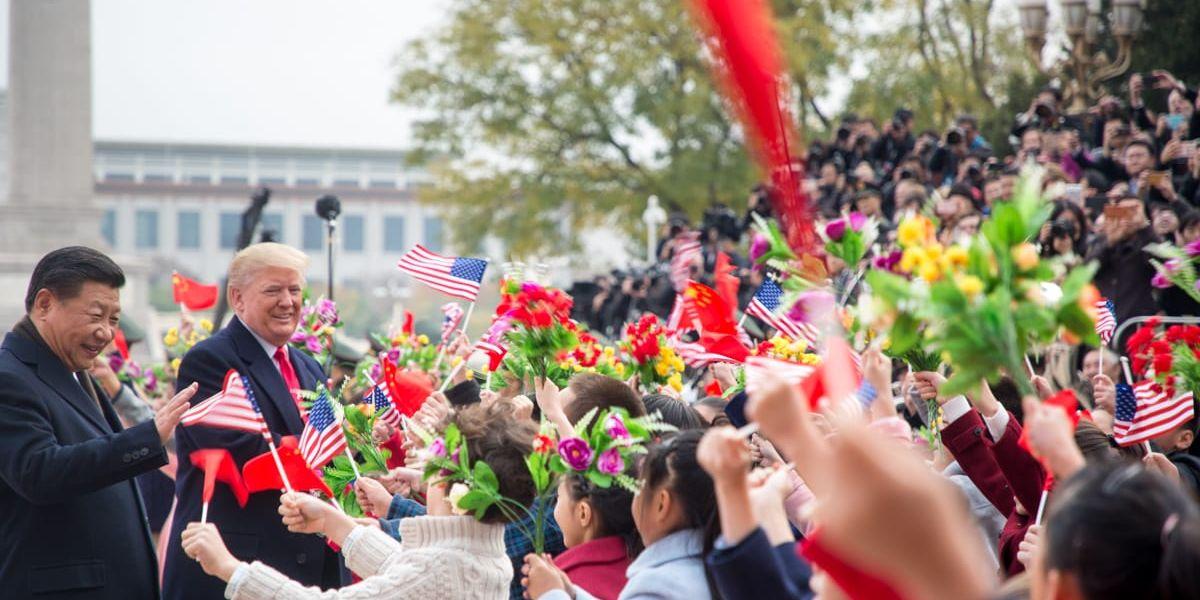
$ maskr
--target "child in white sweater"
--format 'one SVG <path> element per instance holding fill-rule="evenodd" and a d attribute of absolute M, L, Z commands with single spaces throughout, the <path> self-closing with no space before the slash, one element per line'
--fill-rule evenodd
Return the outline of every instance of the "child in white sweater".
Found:
<path fill-rule="evenodd" d="M 228 582 L 225 597 L 233 600 L 369 598 L 383 599 L 419 598 L 423 600 L 470 598 L 507 600 L 513 569 L 505 551 L 504 526 L 508 519 L 493 505 L 478 522 L 473 516 L 454 516 L 445 497 L 445 485 L 431 485 L 428 491 L 428 516 L 407 519 L 401 524 L 403 542 L 397 542 L 374 526 L 360 524 L 330 505 L 308 495 L 284 494 L 279 512 L 291 532 L 320 533 L 341 547 L 348 567 L 364 580 L 339 590 L 322 590 L 303 586 L 261 562 L 245 563 L 229 554 L 214 524 L 191 523 L 183 533 L 183 551 L 201 563 L 205 572 Z M 535 428 L 531 420 L 517 421 L 505 406 L 465 408 L 454 417 L 473 460 L 483 460 L 491 466 L 499 481 L 501 494 L 524 504 L 531 502 L 535 491 L 524 461 L 530 452 Z"/>

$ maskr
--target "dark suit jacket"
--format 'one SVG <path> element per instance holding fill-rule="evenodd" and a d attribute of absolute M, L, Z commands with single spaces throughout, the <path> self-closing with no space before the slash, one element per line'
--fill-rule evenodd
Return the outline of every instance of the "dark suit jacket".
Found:
<path fill-rule="evenodd" d="M 10 332 L 0 347 L 0 597 L 9 598 L 154 599 L 159 595 L 155 555 L 144 510 L 133 478 L 168 462 L 153 420 L 125 430 L 99 385 L 93 386 L 101 396 L 100 406 L 88 396 L 68 368 L 41 342 Z"/>
<path fill-rule="evenodd" d="M 341 585 L 339 557 L 318 536 L 289 533 L 280 521 L 278 492 L 253 493 L 244 509 L 238 506 L 231 492 L 222 485 L 217 485 L 207 518 L 218 528 L 230 551 L 242 561 L 261 561 L 302 584 L 329 588 Z M 246 327 L 236 317 L 223 330 L 193 347 L 182 359 L 177 384 L 179 390 L 197 381 L 200 387 L 192 403 L 203 401 L 219 391 L 229 368 L 248 378 L 265 419 L 277 443 L 285 435 L 301 436 L 304 424 L 277 366 Z M 179 427 L 176 432 L 178 467 L 176 482 L 176 504 L 164 569 L 163 590 L 165 599 L 222 599 L 226 583 L 205 574 L 197 563 L 181 552 L 180 533 L 190 523 L 201 520 L 203 472 L 193 467 L 188 456 L 194 449 L 227 448 L 240 468 L 250 459 L 270 450 L 260 435 L 201 426 Z M 317 361 L 291 348 L 289 355 L 302 387 L 312 390 L 324 376 Z"/>

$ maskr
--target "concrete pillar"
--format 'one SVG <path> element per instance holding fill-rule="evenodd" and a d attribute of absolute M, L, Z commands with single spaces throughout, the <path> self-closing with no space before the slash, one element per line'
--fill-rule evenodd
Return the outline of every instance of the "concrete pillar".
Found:
<path fill-rule="evenodd" d="M 0 252 L 38 254 L 70 243 L 100 245 L 100 212 L 93 202 L 90 22 L 89 0 L 11 0 L 9 26 L 9 189 L 0 212 Z"/>

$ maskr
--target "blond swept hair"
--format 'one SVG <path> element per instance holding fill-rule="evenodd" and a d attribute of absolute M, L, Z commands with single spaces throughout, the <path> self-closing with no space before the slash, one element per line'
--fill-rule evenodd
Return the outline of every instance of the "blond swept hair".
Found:
<path fill-rule="evenodd" d="M 273 242 L 265 242 L 251 245 L 237 253 L 231 263 L 228 276 L 228 284 L 230 288 L 244 289 L 263 268 L 276 267 L 292 269 L 298 272 L 303 279 L 309 264 L 309 257 L 299 250 L 287 245 Z"/>

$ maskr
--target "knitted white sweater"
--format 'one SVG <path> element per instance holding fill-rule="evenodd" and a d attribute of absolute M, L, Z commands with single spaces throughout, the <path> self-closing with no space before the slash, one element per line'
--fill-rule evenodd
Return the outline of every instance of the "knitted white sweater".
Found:
<path fill-rule="evenodd" d="M 397 541 L 377 529 L 359 526 L 348 536 L 342 549 L 348 567 L 362 578 L 361 582 L 336 590 L 322 591 L 315 587 L 305 587 L 260 562 L 240 566 L 227 587 L 226 597 L 236 600 L 297 599 L 305 600 L 330 599 L 485 599 L 508 600 L 513 566 L 505 552 L 504 525 L 483 525 L 470 516 L 433 517 L 423 516 L 405 519 L 400 523 L 402 542 Z"/>

